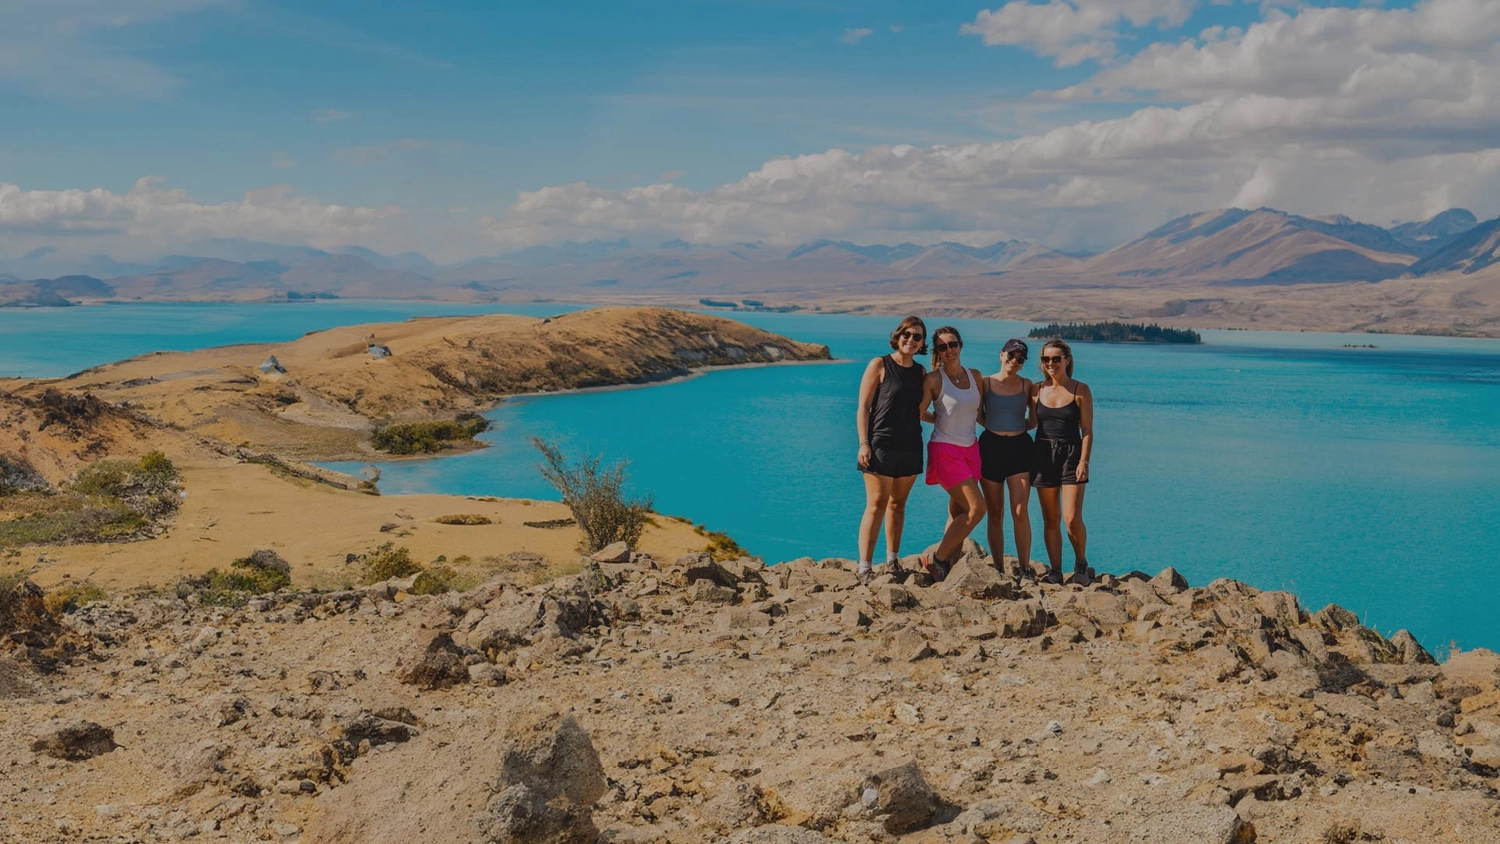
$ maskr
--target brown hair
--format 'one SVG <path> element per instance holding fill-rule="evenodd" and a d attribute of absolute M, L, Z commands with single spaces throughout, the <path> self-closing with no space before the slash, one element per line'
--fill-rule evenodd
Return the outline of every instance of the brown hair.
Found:
<path fill-rule="evenodd" d="M 952 326 L 942 326 L 935 330 L 932 335 L 934 342 L 933 362 L 932 366 L 933 370 L 939 368 L 939 361 L 938 354 L 935 349 L 937 338 L 944 334 L 952 335 L 962 347 L 963 341 L 961 335 L 958 329 Z"/>
<path fill-rule="evenodd" d="M 910 328 L 917 327 L 921 329 L 923 336 L 923 341 L 921 347 L 916 354 L 928 354 L 927 335 L 927 328 L 924 321 L 916 316 L 907 316 L 890 335 L 890 346 L 893 350 L 897 349 L 901 334 Z"/>
<path fill-rule="evenodd" d="M 1066 373 L 1069 378 L 1073 378 L 1074 368 L 1073 354 L 1070 346 L 1063 339 L 1051 339 L 1046 342 L 1041 350 L 1044 356 L 1047 348 L 1057 348 L 1061 350 L 1066 357 L 1066 363 L 1065 367 Z M 1044 369 L 1043 374 L 1044 383 L 1047 377 Z"/>

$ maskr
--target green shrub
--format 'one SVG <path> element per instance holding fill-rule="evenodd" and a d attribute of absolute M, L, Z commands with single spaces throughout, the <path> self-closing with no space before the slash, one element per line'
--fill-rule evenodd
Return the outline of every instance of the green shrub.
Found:
<path fill-rule="evenodd" d="M 476 414 L 467 413 L 450 420 L 441 420 L 413 423 L 400 423 L 386 426 L 376 430 L 372 436 L 372 445 L 378 450 L 399 455 L 433 453 L 448 447 L 455 442 L 468 441 L 489 428 L 489 420 Z"/>
<path fill-rule="evenodd" d="M 413 584 L 412 593 L 420 595 L 435 595 L 453 591 L 460 576 L 458 571 L 448 565 L 436 565 L 417 574 Z"/>
<path fill-rule="evenodd" d="M 409 549 L 403 546 L 398 548 L 391 542 L 387 542 L 365 553 L 361 561 L 362 569 L 361 582 L 365 584 L 377 583 L 394 578 L 404 578 L 423 571 L 423 567 L 411 558 Z"/>
<path fill-rule="evenodd" d="M 257 549 L 248 556 L 231 562 L 229 572 L 213 568 L 202 576 L 185 578 L 179 582 L 177 591 L 180 598 L 196 595 L 199 603 L 208 606 L 241 606 L 251 597 L 284 589 L 291 585 L 291 565 L 273 551 Z"/>
<path fill-rule="evenodd" d="M 76 583 L 70 583 L 48 592 L 43 599 L 44 605 L 49 615 L 58 618 L 90 603 L 108 600 L 109 596 L 106 590 L 89 580 L 85 579 Z"/>
<path fill-rule="evenodd" d="M 706 526 L 695 526 L 695 533 L 707 537 L 709 541 L 704 550 L 708 552 L 715 561 L 733 560 L 742 557 L 748 556 L 747 552 L 731 537 L 727 534 L 722 532 L 709 530 Z"/>
<path fill-rule="evenodd" d="M 619 540 L 635 546 L 644 530 L 653 504 L 652 498 L 626 499 L 625 494 L 627 461 L 620 461 L 606 467 L 601 466 L 603 458 L 599 455 L 585 457 L 575 463 L 568 461 L 556 444 L 534 437 L 533 444 L 543 454 L 544 462 L 540 470 L 545 479 L 561 493 L 563 502 L 570 508 L 579 527 L 584 531 L 586 549 L 589 554 Z"/>

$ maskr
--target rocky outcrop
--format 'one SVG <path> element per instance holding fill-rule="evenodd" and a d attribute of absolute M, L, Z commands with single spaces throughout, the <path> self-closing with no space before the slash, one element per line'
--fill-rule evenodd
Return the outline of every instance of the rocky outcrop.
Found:
<path fill-rule="evenodd" d="M 1093 585 L 1045 586 L 971 556 L 959 584 L 937 584 L 905 564 L 880 565 L 868 583 L 857 582 L 851 561 L 656 560 L 634 551 L 545 585 L 497 579 L 464 593 L 419 597 L 404 580 L 338 593 L 273 593 L 232 611 L 149 597 L 89 606 L 66 618 L 66 631 L 89 646 L 58 654 L 50 676 L 33 669 L 0 700 L 0 830 L 19 841 L 58 842 L 106 836 L 319 842 L 789 842 L 1217 842 L 1356 840 L 1467 841 L 1500 823 L 1500 655 L 1475 650 L 1437 665 L 1411 636 L 1382 637 L 1336 605 L 1309 614 L 1293 595 L 1222 580 L 1194 588 L 1176 572 L 1099 577 Z M 55 762 L 30 748 L 70 746 L 52 727 L 81 721 L 110 726 L 125 746 L 84 762 Z"/>

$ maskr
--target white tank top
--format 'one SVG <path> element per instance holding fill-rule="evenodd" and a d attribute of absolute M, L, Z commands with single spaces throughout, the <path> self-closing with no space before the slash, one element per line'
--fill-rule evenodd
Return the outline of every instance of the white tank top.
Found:
<path fill-rule="evenodd" d="M 968 372 L 969 388 L 965 390 L 957 387 L 939 366 L 941 392 L 935 404 L 936 421 L 931 441 L 967 447 L 976 442 L 975 429 L 978 419 L 981 400 L 980 388 L 972 370 Z"/>

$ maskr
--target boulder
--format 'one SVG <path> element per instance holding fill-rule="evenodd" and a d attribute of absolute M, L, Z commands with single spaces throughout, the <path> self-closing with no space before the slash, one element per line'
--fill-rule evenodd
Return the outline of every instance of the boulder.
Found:
<path fill-rule="evenodd" d="M 1003 638 L 1028 638 L 1041 635 L 1045 631 L 1047 622 L 1047 611 L 1040 600 L 1028 600 L 1004 602 L 993 605 L 991 613 L 997 634 Z"/>
<path fill-rule="evenodd" d="M 862 790 L 861 803 L 877 817 L 881 818 L 885 830 L 890 833 L 899 834 L 923 827 L 931 821 L 939 807 L 939 801 L 926 781 L 916 763 L 912 761 L 867 776 Z"/>
<path fill-rule="evenodd" d="M 1464 685 L 1473 686 L 1481 691 L 1493 690 L 1500 686 L 1500 654 L 1483 648 L 1452 654 L 1442 667 L 1443 677 L 1446 685 Z"/>
<path fill-rule="evenodd" d="M 1005 578 L 980 558 L 965 556 L 953 565 L 948 575 L 938 588 L 971 598 L 989 600 L 1015 598 L 1015 591 L 1013 583 Z"/>
<path fill-rule="evenodd" d="M 503 754 L 501 774 L 479 826 L 491 840 L 524 844 L 595 844 L 599 833 L 592 820 L 593 804 L 608 790 L 608 782 L 596 751 L 588 735 L 572 716 L 553 717 L 510 729 L 505 737 L 509 745 Z"/>
<path fill-rule="evenodd" d="M 703 579 L 692 582 L 687 591 L 686 596 L 689 602 L 696 604 L 717 605 L 725 605 L 734 603 L 738 597 L 738 593 L 734 588 L 722 586 L 710 580 Z"/>
<path fill-rule="evenodd" d="M 700 552 L 683 556 L 677 560 L 676 565 L 682 568 L 682 582 L 686 585 L 705 580 L 722 587 L 734 589 L 739 581 L 726 568 L 714 561 L 711 555 L 706 552 Z"/>
<path fill-rule="evenodd" d="M 90 721 L 74 720 L 53 723 L 36 738 L 31 745 L 31 751 L 67 761 L 82 761 L 110 752 L 120 746 L 115 743 L 113 730 Z"/>
<path fill-rule="evenodd" d="M 763 630 L 769 628 L 773 622 L 767 613 L 748 607 L 727 607 L 719 612 L 716 618 L 716 629 L 721 633 L 733 633 L 739 631 Z"/>
<path fill-rule="evenodd" d="M 1256 840 L 1255 828 L 1240 819 L 1233 808 L 1221 806 L 1185 808 L 1152 816 L 1145 825 L 1137 829 L 1129 840 L 1133 844 L 1253 844 Z"/>
<path fill-rule="evenodd" d="M 914 607 L 916 602 L 910 592 L 902 586 L 890 584 L 880 587 L 875 598 L 879 604 L 889 610 L 898 611 Z"/>
<path fill-rule="evenodd" d="M 1149 581 L 1149 585 L 1162 594 L 1172 594 L 1184 591 L 1189 588 L 1188 581 L 1174 567 L 1167 567 Z"/>
<path fill-rule="evenodd" d="M 1310 621 L 1314 626 L 1331 633 L 1337 634 L 1361 626 L 1358 617 L 1352 612 L 1335 604 L 1330 604 L 1310 617 Z"/>
<path fill-rule="evenodd" d="M 421 632 L 398 661 L 399 671 L 398 677 L 401 682 L 426 690 L 440 689 L 468 682 L 469 670 L 464 658 L 464 652 L 453 640 L 451 635 L 445 631 L 426 630 Z"/>
<path fill-rule="evenodd" d="M 591 555 L 593 561 L 601 563 L 627 563 L 631 561 L 632 549 L 628 543 L 620 541 L 605 546 Z"/>
<path fill-rule="evenodd" d="M 1436 664 L 1436 660 L 1417 640 L 1409 631 L 1402 629 L 1393 634 L 1390 640 L 1390 644 L 1395 647 L 1403 664 Z"/>
<path fill-rule="evenodd" d="M 837 844 L 833 840 L 811 830 L 800 827 L 777 824 L 771 824 L 738 831 L 728 837 L 728 844 Z"/>

